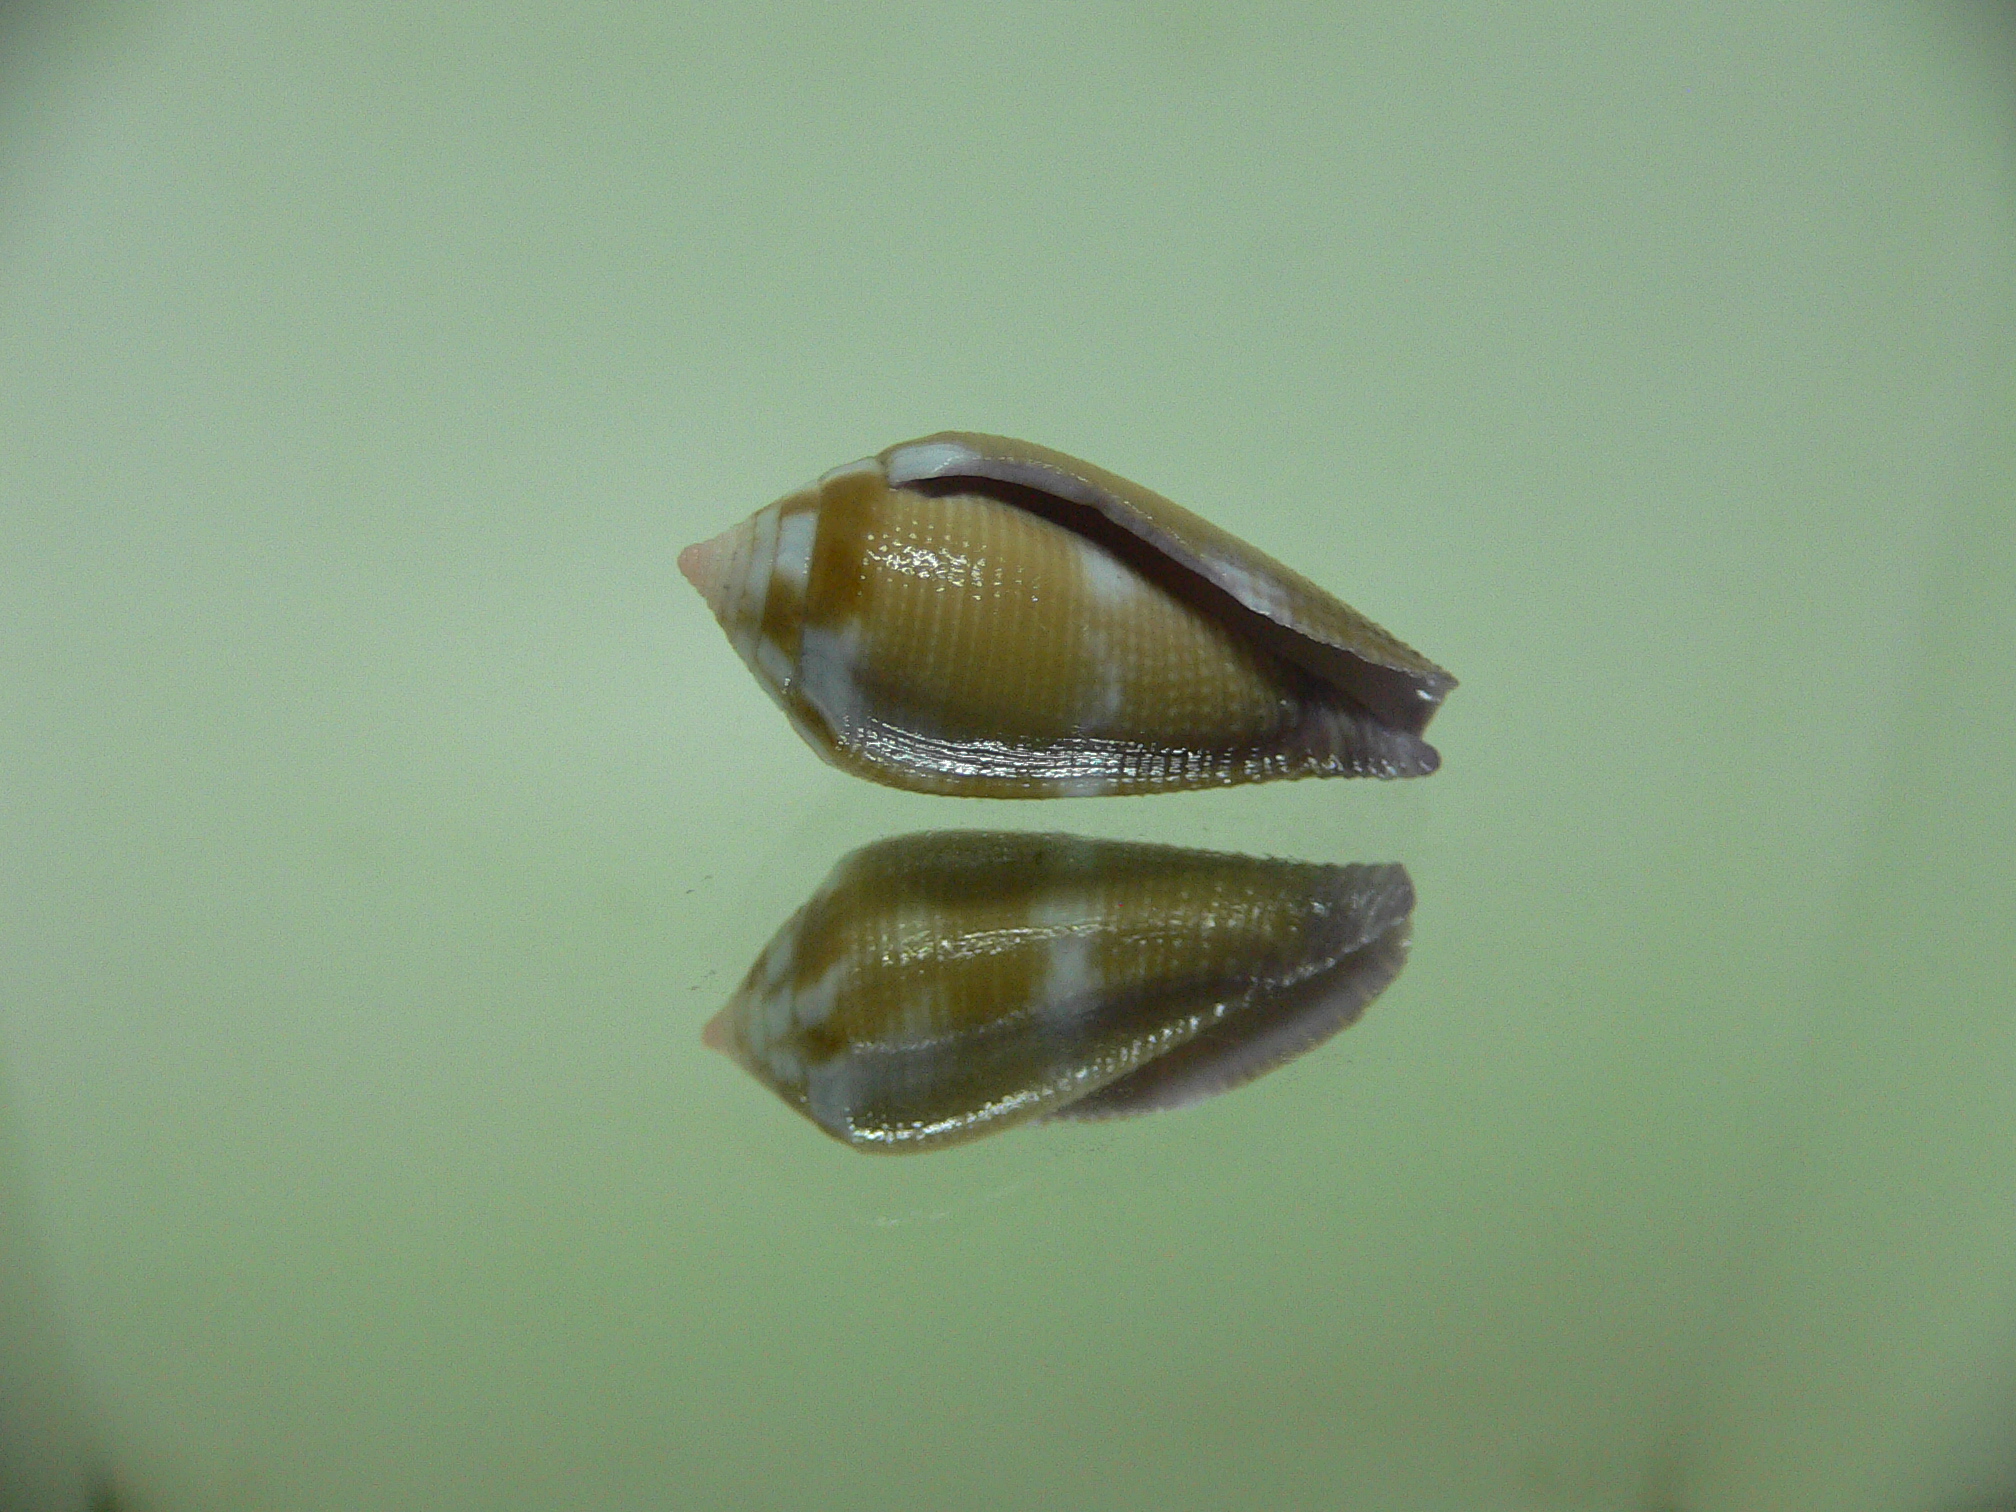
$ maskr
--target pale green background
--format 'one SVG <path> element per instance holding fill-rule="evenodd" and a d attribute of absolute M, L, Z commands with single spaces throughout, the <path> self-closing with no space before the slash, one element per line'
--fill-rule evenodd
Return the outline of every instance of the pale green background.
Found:
<path fill-rule="evenodd" d="M 144 1509 L 1371 1509 L 1389 1512 L 1958 1512 L 2016 1500 L 2016 449 L 2016 49 L 2002 8 L 1905 5 L 268 4 L 49 7 L 0 30 L 0 1469 L 23 1506 L 80 1506 L 87 1462 Z M 944 425 L 1028 435 L 1159 487 L 1313 576 L 1456 671 L 1436 778 L 1018 807 L 885 793 L 825 769 L 788 731 L 674 570 L 674 552 L 833 465 Z M 1191 1113 L 880 1162 L 832 1146 L 696 1038 L 761 943 L 843 852 L 879 835 L 946 825 L 1046 827 L 1328 860 L 1404 860 L 1421 893 L 1413 964 L 1359 1028 L 1281 1075 Z"/>

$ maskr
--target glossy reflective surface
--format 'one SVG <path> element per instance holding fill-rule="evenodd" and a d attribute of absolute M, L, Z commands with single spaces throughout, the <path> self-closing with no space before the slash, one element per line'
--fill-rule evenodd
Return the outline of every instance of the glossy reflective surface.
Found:
<path fill-rule="evenodd" d="M 946 796 L 1048 798 L 1168 793 L 1298 777 L 1427 776 L 1439 758 L 1419 735 L 1455 682 L 1449 674 L 1290 568 L 1145 487 L 1048 448 L 1000 436 L 944 431 L 831 470 L 715 538 L 683 549 L 678 561 L 759 683 L 813 749 L 843 771 L 900 788 Z"/>
<path fill-rule="evenodd" d="M 938 1149 L 1038 1119 L 1105 1119 L 1187 1106 L 1261 1076 L 1349 1026 L 1403 966 L 1415 893 L 1402 866 L 1324 866 L 1063 835 L 948 831 L 882 841 L 847 856 L 765 949 L 704 1036 L 828 1134 L 860 1150 L 894 1153 Z"/>

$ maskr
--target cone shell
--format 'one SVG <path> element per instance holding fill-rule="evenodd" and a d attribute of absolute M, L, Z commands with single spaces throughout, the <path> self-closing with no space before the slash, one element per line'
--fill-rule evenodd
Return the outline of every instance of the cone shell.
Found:
<path fill-rule="evenodd" d="M 869 1152 L 927 1151 L 1045 1117 L 1100 1118 L 1186 1105 L 1254 1078 L 1351 1024 L 1403 966 L 1414 891 L 1401 866 L 1325 866 L 1074 837 L 961 831 L 913 835 L 870 845 L 843 860 L 812 899 L 778 932 L 704 1036 L 835 1139 Z"/>
<path fill-rule="evenodd" d="M 897 787 L 956 796 L 1041 797 L 1164 791 L 1308 776 L 1415 776 L 1434 771 L 1439 757 L 1419 736 L 1455 679 L 1375 625 L 1274 560 L 1150 491 L 1062 454 L 1009 438 L 942 432 L 831 472 L 679 558 L 739 653 L 814 750 L 842 769 Z"/>

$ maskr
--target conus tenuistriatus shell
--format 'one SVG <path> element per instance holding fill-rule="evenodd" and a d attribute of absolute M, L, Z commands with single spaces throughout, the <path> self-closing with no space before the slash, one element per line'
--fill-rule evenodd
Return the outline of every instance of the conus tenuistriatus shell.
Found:
<path fill-rule="evenodd" d="M 1414 895 L 1401 865 L 1320 865 L 1060 835 L 955 831 L 912 835 L 870 844 L 842 860 L 811 899 L 777 933 L 703 1036 L 831 1136 L 865 1152 L 908 1152 L 948 1146 L 1039 1118 L 1102 1118 L 1190 1104 L 1253 1079 L 1352 1024 L 1404 965 Z"/>
<path fill-rule="evenodd" d="M 687 548 L 678 561 L 753 672 L 813 749 L 843 770 L 897 787 L 959 796 L 1044 797 L 1167 791 L 1311 776 L 1421 776 L 1440 761 L 1421 734 L 1456 679 L 1286 566 L 1151 491 L 1056 451 L 1001 437 L 946 431 L 834 470 L 711 541 Z"/>

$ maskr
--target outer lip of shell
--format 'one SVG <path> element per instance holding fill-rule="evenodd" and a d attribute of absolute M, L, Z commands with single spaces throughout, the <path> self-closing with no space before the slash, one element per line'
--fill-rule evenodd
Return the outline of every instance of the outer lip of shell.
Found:
<path fill-rule="evenodd" d="M 1139 567 L 1145 567 L 1216 617 L 1241 620 L 1259 643 L 1349 695 L 1391 726 L 1419 736 L 1457 681 L 1452 675 L 1283 564 L 1157 493 L 1077 458 L 1032 443 L 988 434 L 946 431 L 899 444 L 879 454 L 892 487 L 988 481 L 1048 497 L 1077 518 L 1063 522 L 1114 547 Z"/>
<path fill-rule="evenodd" d="M 1403 867 L 1321 866 L 1075 837 L 957 831 L 896 837 L 853 852 L 774 938 L 702 1036 L 835 1139 L 867 1152 L 907 1153 L 959 1143 L 1036 1118 L 1100 1119 L 1192 1104 L 1265 1074 L 1352 1024 L 1403 967 L 1414 894 Z"/>

